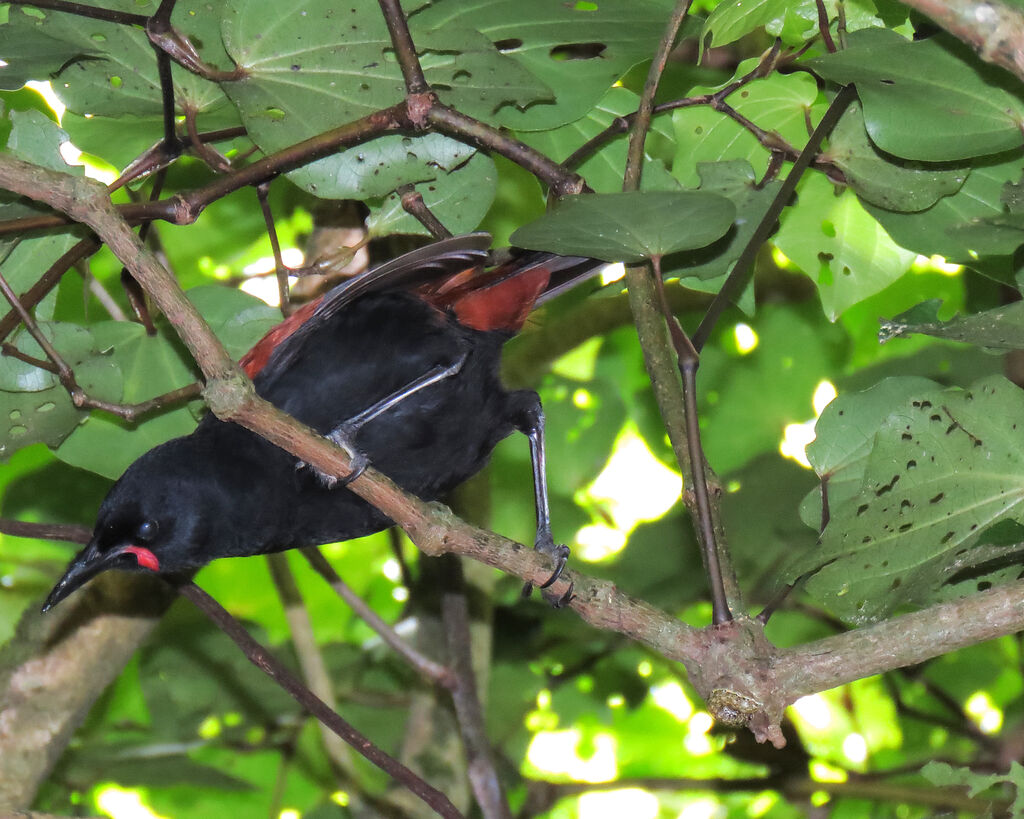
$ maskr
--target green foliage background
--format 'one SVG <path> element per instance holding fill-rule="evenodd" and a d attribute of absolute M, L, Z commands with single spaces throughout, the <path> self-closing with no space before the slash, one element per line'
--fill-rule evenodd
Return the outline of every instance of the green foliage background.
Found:
<path fill-rule="evenodd" d="M 270 198 L 283 244 L 302 246 L 321 198 L 359 200 L 379 256 L 398 250 L 394 236 L 426 233 L 400 206 L 395 187 L 410 182 L 450 230 L 489 229 L 497 240 L 622 261 L 659 254 L 682 326 L 693 331 L 838 86 L 854 82 L 858 95 L 799 188 L 749 286 L 703 350 L 699 375 L 702 436 L 709 461 L 727 489 L 722 512 L 740 579 L 755 606 L 782 584 L 810 573 L 807 587 L 769 622 L 768 637 L 783 647 L 1019 577 L 1024 484 L 1019 438 L 1024 398 L 1003 373 L 1024 332 L 1019 306 L 1024 99 L 1019 83 L 891 0 L 845 2 L 841 37 L 834 2 L 825 2 L 840 51 L 822 48 L 815 2 L 705 3 L 683 35 L 722 56 L 715 69 L 670 62 L 657 101 L 709 94 L 748 74 L 775 38 L 797 58 L 725 98 L 732 110 L 772 135 L 769 141 L 709 104 L 658 114 L 648 141 L 642 194 L 620 195 L 626 140 L 611 140 L 578 168 L 596 192 L 550 212 L 535 178 L 503 159 L 439 134 L 390 135 L 308 165 L 273 184 Z M 755 748 L 748 735 L 710 726 L 680 669 L 645 649 L 518 596 L 519 581 L 473 570 L 481 595 L 488 728 L 515 808 L 522 816 L 595 817 L 626 803 L 637 816 L 799 817 L 828 802 L 832 816 L 933 816 L 938 785 L 963 784 L 1007 804 L 1016 797 L 1024 658 L 1019 638 L 1008 637 L 899 672 L 814 696 L 789 716 L 785 752 Z M 360 762 L 341 780 L 325 759 L 317 726 L 192 611 L 178 605 L 95 708 L 36 800 L 39 810 L 91 813 L 108 783 L 140 789 L 153 811 L 165 816 L 276 815 L 287 808 L 307 817 L 351 816 L 358 800 L 387 794 L 389 782 Z M 637 104 L 646 70 L 671 5 L 664 0 L 552 3 L 545 0 L 443 0 L 405 7 L 429 80 L 447 105 L 499 127 L 559 162 Z M 176 101 L 196 113 L 200 131 L 243 125 L 248 135 L 217 146 L 233 159 L 254 147 L 267 154 L 402 100 L 403 85 L 378 6 L 366 0 L 271 4 L 242 0 L 177 5 L 173 20 L 210 64 L 248 67 L 245 79 L 216 84 L 174 67 Z M 152 51 L 142 30 L 19 6 L 0 6 L 0 136 L 13 156 L 69 172 L 57 149 L 69 139 L 98 165 L 120 170 L 161 136 L 160 93 Z M 666 465 L 673 463 L 621 292 L 613 286 L 588 299 L 575 292 L 548 306 L 508 348 L 508 378 L 538 388 L 547 411 L 555 535 L 571 545 L 582 527 L 614 522 L 615 510 L 587 493 L 627 429 Z M 133 425 L 77 410 L 52 374 L 10 357 L 0 357 L 0 512 L 7 519 L 88 524 L 112 479 L 147 448 L 192 429 L 202 409 L 197 401 Z M 198 372 L 166 324 L 150 337 L 137 324 L 109 320 L 78 275 L 70 272 L 34 313 L 91 396 L 132 403 L 189 384 Z M 256 196 L 247 188 L 211 204 L 193 226 L 157 228 L 168 264 L 232 354 L 239 356 L 277 320 L 277 311 L 223 282 L 271 251 Z M 424 686 L 293 556 L 289 557 L 346 718 L 388 750 L 399 752 Z M 678 502 L 660 518 L 637 524 L 624 548 L 596 561 L 577 547 L 574 565 L 699 626 L 709 621 L 705 584 L 688 516 Z M 328 547 L 338 573 L 389 622 L 420 622 L 422 637 L 435 614 L 429 568 L 407 541 L 397 542 L 414 582 L 399 577 L 390 534 Z M 287 657 L 291 632 L 262 558 L 222 560 L 203 570 L 197 582 Z M 4 537 L 0 537 L 0 640 L 12 640 L 18 618 L 47 592 L 72 553 L 64 544 Z M 531 542 L 533 513 L 526 444 L 505 440 L 479 484 L 491 502 L 467 505 L 465 514 L 525 543 Z M 0 270 L 20 293 L 83 235 L 78 228 L 0 239 Z M 808 454 L 818 476 L 778 453 L 784 427 L 813 419 L 812 396 L 822 380 L 839 388 Z M 535 779 L 566 782 L 617 777 L 625 795 L 558 791 L 539 803 Z M 188 156 L 173 166 L 163 195 L 209 182 L 210 170 Z M 104 249 L 87 266 L 127 311 L 116 260 Z M 48 79 L 67 110 L 60 121 L 25 81 Z M 558 735 L 569 731 L 562 766 L 527 753 Z M 152 0 L 114 0 L 103 7 L 152 14 Z M 757 347 L 740 350 L 734 329 L 742 321 L 756 333 Z M 3 195 L 0 220 L 36 210 Z M 832 516 L 819 542 L 821 476 Z M 22 353 L 42 357 L 27 332 L 9 338 Z M 772 178 L 767 140 L 788 159 Z M 919 258 L 935 255 L 964 266 L 954 273 Z M 938 456 L 910 467 L 921 450 Z"/>

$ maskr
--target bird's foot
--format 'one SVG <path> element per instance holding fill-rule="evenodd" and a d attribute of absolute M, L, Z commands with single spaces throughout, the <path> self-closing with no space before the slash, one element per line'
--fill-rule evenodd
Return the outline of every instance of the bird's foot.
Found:
<path fill-rule="evenodd" d="M 535 550 L 552 558 L 556 566 L 551 575 L 539 588 L 544 591 L 554 584 L 560 577 L 570 554 L 569 548 L 563 544 L 555 544 L 550 535 L 539 534 L 534 546 Z M 570 582 L 569 588 L 561 595 L 556 597 L 544 592 L 544 598 L 556 608 L 561 608 L 565 606 L 571 601 L 573 594 L 573 583 Z M 533 585 L 530 581 L 523 586 L 522 596 L 527 597 L 532 593 Z"/>
<path fill-rule="evenodd" d="M 296 467 L 298 469 L 309 467 L 325 487 L 329 489 L 346 486 L 362 474 L 369 465 L 369 460 L 365 453 L 356 447 L 354 443 L 355 434 L 357 430 L 346 424 L 343 424 L 324 437 L 341 447 L 350 458 L 350 472 L 341 478 L 327 474 L 303 461 L 298 461 Z"/>

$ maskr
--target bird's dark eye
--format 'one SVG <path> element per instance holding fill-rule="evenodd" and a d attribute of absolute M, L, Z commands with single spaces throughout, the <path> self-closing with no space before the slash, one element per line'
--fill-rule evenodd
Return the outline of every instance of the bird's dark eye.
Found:
<path fill-rule="evenodd" d="M 136 538 L 141 541 L 150 541 L 156 536 L 159 528 L 157 522 L 153 520 L 144 520 L 138 527 L 136 531 Z"/>

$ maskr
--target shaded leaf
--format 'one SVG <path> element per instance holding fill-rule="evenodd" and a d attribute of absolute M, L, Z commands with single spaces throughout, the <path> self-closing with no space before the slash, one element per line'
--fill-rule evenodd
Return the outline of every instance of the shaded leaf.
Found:
<path fill-rule="evenodd" d="M 0 362 L 0 458 L 6 458 L 17 449 L 39 441 L 57 447 L 88 414 L 74 406 L 69 394 L 52 373 L 10 357 L 1 357 Z M 39 327 L 71 368 L 80 387 L 91 397 L 116 402 L 121 395 L 122 375 L 116 363 L 108 356 L 100 355 L 93 335 L 86 329 L 69 324 L 42 322 Z M 23 329 L 15 339 L 15 346 L 23 352 L 37 359 L 46 360 L 45 354 L 28 332 Z"/>
<path fill-rule="evenodd" d="M 866 203 L 865 208 L 901 246 L 927 256 L 938 254 L 949 260 L 975 266 L 979 257 L 1011 255 L 1020 246 L 1024 238 L 1020 229 L 994 224 L 986 220 L 999 218 L 1007 212 L 1002 200 L 1005 185 L 1020 178 L 1022 170 L 1022 153 L 1018 151 L 983 162 L 973 163 L 970 175 L 957 193 L 942 198 L 930 208 L 919 213 L 898 213 Z M 979 268 L 980 272 L 989 273 L 985 268 Z M 1006 278 L 1012 282 L 1012 274 Z"/>
<path fill-rule="evenodd" d="M 1002 89 L 1000 77 L 964 47 L 955 47 L 950 37 L 937 37 L 913 43 L 891 30 L 878 28 L 851 33 L 845 49 L 807 61 L 807 66 L 825 78 L 841 84 L 855 83 L 862 104 L 867 132 L 880 149 L 904 158 L 928 161 L 955 161 L 1009 150 L 1021 146 L 1024 105 L 1019 97 Z"/>
<path fill-rule="evenodd" d="M 524 142 L 558 162 L 562 162 L 589 140 L 601 133 L 618 117 L 625 117 L 635 112 L 639 106 L 639 95 L 623 87 L 613 87 L 608 89 L 603 98 L 583 117 L 554 130 L 522 132 L 519 136 Z M 628 140 L 622 136 L 610 141 L 576 169 L 596 192 L 621 192 L 624 173 Z M 641 182 L 641 190 L 676 190 L 679 186 L 669 174 L 661 161 L 650 156 L 651 145 L 658 139 L 669 150 L 673 150 L 674 136 L 662 118 L 655 118 L 645 146 L 647 152 Z"/>
<path fill-rule="evenodd" d="M 829 138 L 829 147 L 823 154 L 823 158 L 834 162 L 844 172 L 851 186 L 863 200 L 890 210 L 909 212 L 923 210 L 931 206 L 941 198 L 955 193 L 962 187 L 970 169 L 964 166 L 949 169 L 942 166 L 927 167 L 920 164 L 896 162 L 882 154 L 868 139 L 860 106 L 855 104 L 842 117 Z"/>
<path fill-rule="evenodd" d="M 745 159 L 714 163 L 699 163 L 698 170 L 701 180 L 701 191 L 719 194 L 729 199 L 736 208 L 735 226 L 720 239 L 703 248 L 674 255 L 662 265 L 665 276 L 678 276 L 685 287 L 703 292 L 718 293 L 776 194 L 781 183 L 775 180 L 757 188 L 753 170 Z M 738 306 L 750 315 L 754 310 L 753 276 L 737 301 Z"/>
<path fill-rule="evenodd" d="M 729 200 L 717 194 L 698 192 L 623 193 L 568 196 L 553 211 L 516 231 L 511 241 L 519 246 L 571 255 L 590 256 L 608 261 L 637 262 L 649 257 L 704 246 L 724 235 L 734 221 L 735 208 Z"/>
<path fill-rule="evenodd" d="M 880 323 L 879 340 L 882 344 L 895 338 L 918 334 L 922 334 L 969 343 L 992 349 L 1024 349 L 1024 302 L 1016 302 L 989 310 L 963 316 L 958 315 L 947 321 L 939 321 L 938 312 L 942 303 L 940 299 L 933 299 L 922 303 L 891 319 L 882 319 Z"/>

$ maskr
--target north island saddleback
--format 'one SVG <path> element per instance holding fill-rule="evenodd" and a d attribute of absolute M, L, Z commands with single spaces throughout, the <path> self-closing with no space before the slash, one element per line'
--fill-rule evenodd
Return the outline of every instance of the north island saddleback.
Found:
<path fill-rule="evenodd" d="M 529 436 L 533 469 L 537 522 L 535 548 L 553 559 L 554 570 L 545 587 L 557 580 L 570 550 L 552 540 L 546 487 L 542 406 L 535 391 L 506 391 L 498 376 L 502 344 L 519 332 L 533 307 L 597 271 L 602 262 L 530 251 L 488 272 L 483 271 L 491 236 L 480 233 L 446 239 L 404 255 L 341 284 L 277 325 L 239 361 L 261 397 L 355 453 L 352 475 L 340 482 L 325 476 L 250 430 L 207 414 L 192 434 L 163 443 L 137 459 L 114 485 L 99 509 L 93 536 L 46 599 L 43 610 L 51 608 L 92 577 L 109 569 L 141 570 L 170 575 L 191 571 L 219 557 L 255 555 L 357 538 L 389 527 L 389 518 L 343 486 L 370 463 L 408 491 L 426 500 L 438 498 L 483 468 L 496 444 L 516 429 Z M 556 602 L 569 602 L 571 589 Z"/>

